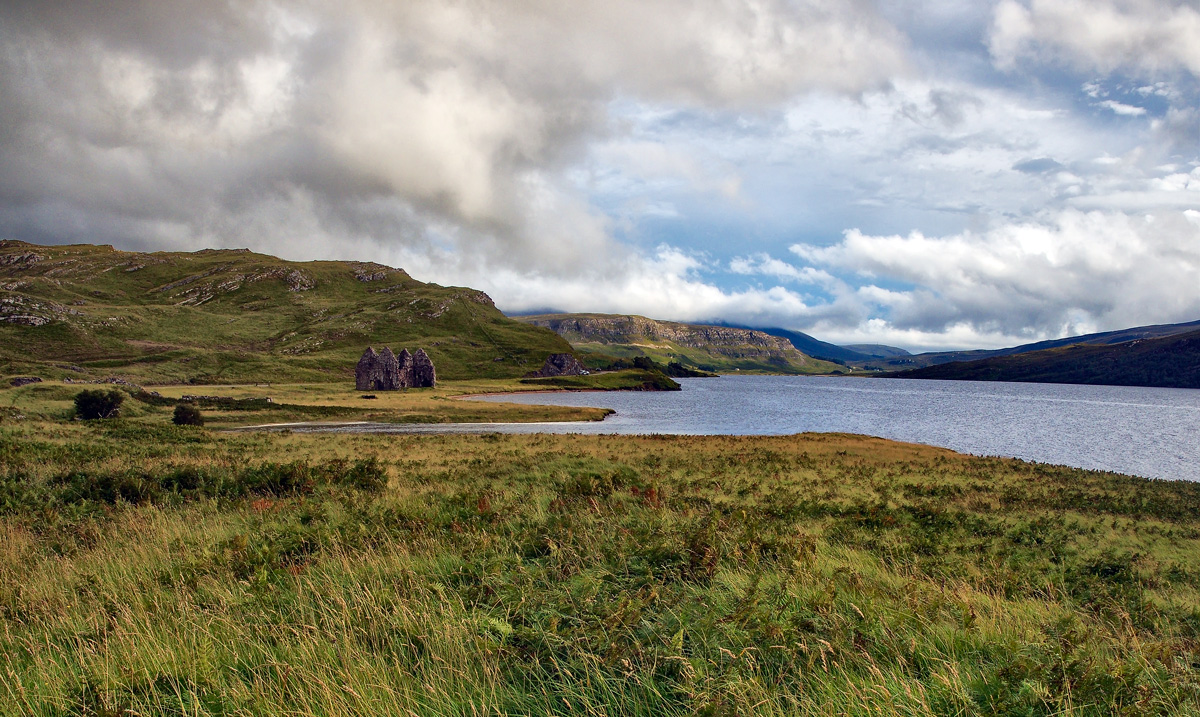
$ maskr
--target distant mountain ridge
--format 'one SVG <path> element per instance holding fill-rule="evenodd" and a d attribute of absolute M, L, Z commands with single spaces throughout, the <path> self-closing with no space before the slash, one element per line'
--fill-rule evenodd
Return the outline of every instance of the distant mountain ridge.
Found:
<path fill-rule="evenodd" d="M 0 374 L 82 378 L 123 377 L 140 382 L 189 383 L 353 380 L 353 368 L 366 346 L 423 349 L 433 358 L 439 378 L 516 378 L 541 366 L 547 355 L 571 351 L 568 343 L 552 332 L 506 318 L 484 292 L 462 287 L 444 287 L 415 280 L 402 270 L 368 262 L 342 261 L 291 262 L 246 250 L 204 250 L 196 252 L 126 252 L 95 245 L 46 246 L 0 240 Z"/>
<path fill-rule="evenodd" d="M 886 374 L 887 377 L 937 379 L 1119 385 L 1178 388 L 1200 388 L 1200 330 L 1153 338 L 1140 338 L 1117 343 L 1077 343 L 969 361 L 952 362 Z"/>
<path fill-rule="evenodd" d="M 871 360 L 872 356 L 845 346 L 840 346 L 820 340 L 800 331 L 793 331 L 776 327 L 749 326 L 742 324 L 721 323 L 720 326 L 757 331 L 786 339 L 799 351 L 819 360 L 858 364 Z"/>
<path fill-rule="evenodd" d="M 1131 341 L 1166 337 L 1200 330 L 1200 320 L 1182 323 L 1141 326 L 1131 328 L 1042 341 L 1006 348 L 990 350 L 972 350 L 941 352 L 932 352 L 882 359 L 880 368 L 888 370 L 904 370 L 953 362 L 968 361 L 1027 353 L 1078 344 L 1114 345 Z"/>
<path fill-rule="evenodd" d="M 553 330 L 580 351 L 605 354 L 621 358 L 647 356 L 661 362 L 678 361 L 701 369 L 720 372 L 745 371 L 795 373 L 824 373 L 839 370 L 838 366 L 812 357 L 797 349 L 787 338 L 775 336 L 763 331 L 724 325 L 691 324 L 656 320 L 636 315 L 584 314 L 545 314 L 515 317 L 520 321 Z"/>
<path fill-rule="evenodd" d="M 906 356 L 912 356 L 910 352 L 904 349 L 880 344 L 852 344 L 844 347 L 864 354 L 873 358 L 886 358 Z"/>

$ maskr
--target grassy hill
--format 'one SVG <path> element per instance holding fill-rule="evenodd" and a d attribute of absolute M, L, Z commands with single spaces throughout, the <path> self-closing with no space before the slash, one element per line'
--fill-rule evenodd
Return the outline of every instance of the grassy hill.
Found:
<path fill-rule="evenodd" d="M 36 374 L 44 377 L 84 379 L 116 375 L 140 382 L 197 383 L 344 381 L 352 377 L 355 363 L 366 345 L 427 349 L 441 379 L 514 378 L 539 367 L 549 353 L 570 351 L 568 343 L 550 331 L 506 318 L 481 291 L 419 282 L 403 271 L 373 263 L 335 261 L 291 262 L 245 250 L 207 250 L 191 253 L 132 253 L 94 245 L 44 246 L 0 240 L 0 375 Z"/>
<path fill-rule="evenodd" d="M 746 372 L 800 374 L 827 373 L 846 370 L 836 364 L 815 359 L 796 349 L 787 339 L 770 335 L 762 331 L 727 326 L 697 325 L 656 320 L 633 315 L 580 314 L 547 314 L 543 315 L 516 317 L 519 321 L 550 329 L 567 340 L 578 351 L 585 354 L 601 354 L 622 358 L 646 356 L 662 364 L 676 362 L 713 372 Z"/>
<path fill-rule="evenodd" d="M 972 361 L 1027 353 L 1082 344 L 1104 346 L 1114 345 L 1134 341 L 1174 336 L 1200 330 L 1200 321 L 1182 323 L 1142 326 L 1125 329 L 1043 341 L 1000 349 L 930 352 L 913 355 L 882 356 L 871 360 L 870 367 L 881 370 L 906 370 L 954 362 Z"/>
<path fill-rule="evenodd" d="M 1078 344 L 980 360 L 949 363 L 887 374 L 891 377 L 912 378 L 1122 385 L 1188 388 L 1200 388 L 1200 330 L 1185 334 L 1160 338 L 1129 341 L 1113 345 L 1099 344 Z"/>
<path fill-rule="evenodd" d="M 845 347 L 863 354 L 871 358 L 892 358 L 896 357 L 911 356 L 910 352 L 904 349 L 880 344 L 852 344 Z"/>

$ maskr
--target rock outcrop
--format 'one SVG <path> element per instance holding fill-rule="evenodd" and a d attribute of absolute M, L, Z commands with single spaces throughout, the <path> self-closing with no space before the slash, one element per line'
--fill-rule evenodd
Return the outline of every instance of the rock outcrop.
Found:
<path fill-rule="evenodd" d="M 570 353 L 558 353 L 549 356 L 539 371 L 533 373 L 530 377 L 546 377 L 588 375 L 589 371 Z"/>
<path fill-rule="evenodd" d="M 387 346 L 377 353 L 369 346 L 358 362 L 356 369 L 356 390 L 364 391 L 381 390 L 396 390 L 406 388 L 433 387 L 436 382 L 436 374 L 433 363 L 423 349 L 418 349 L 415 354 L 411 354 L 404 348 L 397 357 Z"/>

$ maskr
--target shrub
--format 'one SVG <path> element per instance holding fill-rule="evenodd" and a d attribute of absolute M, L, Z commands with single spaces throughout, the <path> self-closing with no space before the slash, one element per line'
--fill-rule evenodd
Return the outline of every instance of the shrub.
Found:
<path fill-rule="evenodd" d="M 196 406 L 189 404 L 180 404 L 175 407 L 173 418 L 173 424 L 178 425 L 203 426 L 205 422 L 200 411 Z"/>
<path fill-rule="evenodd" d="M 85 420 L 103 419 L 117 417 L 125 396 L 122 392 L 115 390 L 96 390 L 85 390 L 77 394 L 74 399 L 75 408 L 77 416 Z"/>

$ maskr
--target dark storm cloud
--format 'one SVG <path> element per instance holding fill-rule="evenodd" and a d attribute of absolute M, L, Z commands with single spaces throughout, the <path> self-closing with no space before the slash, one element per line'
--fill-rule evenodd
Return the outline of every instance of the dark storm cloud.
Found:
<path fill-rule="evenodd" d="M 246 227 L 264 233 L 248 239 L 266 247 L 287 246 L 292 256 L 337 254 L 340 247 L 363 241 L 394 257 L 438 243 L 448 249 L 436 262 L 518 264 L 533 272 L 573 273 L 628 254 L 609 238 L 607 223 L 561 175 L 584 156 L 591 141 L 613 132 L 607 104 L 617 96 L 684 107 L 759 111 L 811 87 L 856 93 L 882 83 L 902 62 L 899 36 L 864 3 L 757 1 L 719 4 L 611 2 L 571 3 L 310 2 L 291 4 L 189 0 L 53 3 L 31 1 L 8 2 L 0 11 L 0 119 L 0 228 L 8 235 L 69 240 L 120 236 L 122 219 L 130 242 L 186 247 L 248 240 Z"/>
<path fill-rule="evenodd" d="M 72 2 L 46 2 L 42 0 L 9 0 L 0 10 L 6 35 L 39 38 L 70 47 L 100 46 L 108 50 L 131 51 L 151 57 L 165 69 L 182 70 L 201 60 L 226 63 L 267 50 L 271 44 L 268 16 L 271 4 L 263 2 L 213 2 L 209 0 L 80 0 Z"/>

